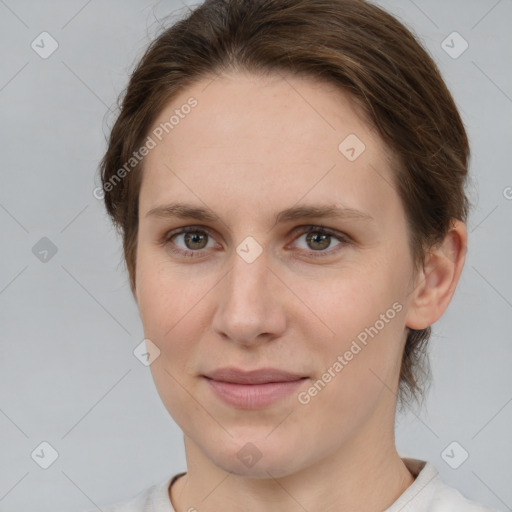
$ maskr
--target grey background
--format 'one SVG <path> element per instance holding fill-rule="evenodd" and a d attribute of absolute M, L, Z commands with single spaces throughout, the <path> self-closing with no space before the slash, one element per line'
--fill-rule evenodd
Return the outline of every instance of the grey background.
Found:
<path fill-rule="evenodd" d="M 148 368 L 142 365 L 132 353 L 144 334 L 121 261 L 121 243 L 92 191 L 98 183 L 96 170 L 112 118 L 107 112 L 126 83 L 130 70 L 159 28 L 159 20 L 171 12 L 183 13 L 186 5 L 178 1 L 26 1 L 0 0 L 0 110 L 1 114 L 0 259 L 0 511 L 66 511 L 86 509 L 133 496 L 150 485 L 186 468 L 181 431 L 168 415 L 157 394 Z M 470 196 L 475 205 L 469 221 L 469 252 L 460 285 L 446 315 L 435 325 L 431 348 L 434 383 L 423 410 L 398 417 L 396 442 L 401 454 L 434 462 L 444 480 L 470 498 L 504 510 L 511 510 L 512 407 L 511 340 L 509 321 L 512 315 L 512 200 L 510 155 L 512 107 L 511 38 L 512 1 L 508 0 L 451 1 L 387 0 L 379 2 L 415 31 L 436 60 L 458 104 L 469 133 L 472 148 Z M 440 454 L 454 440 L 468 451 L 470 457 L 457 469 L 451 469 Z M 458 31 L 470 46 L 457 60 L 449 56 L 440 45 L 452 31 Z M 51 444 L 60 455 L 48 469 L 42 469 L 30 456 L 43 440 Z M 42 31 L 48 31 L 60 46 L 51 56 L 43 60 L 30 46 Z M 31 249 L 45 236 L 57 247 L 57 254 L 42 263 Z"/>

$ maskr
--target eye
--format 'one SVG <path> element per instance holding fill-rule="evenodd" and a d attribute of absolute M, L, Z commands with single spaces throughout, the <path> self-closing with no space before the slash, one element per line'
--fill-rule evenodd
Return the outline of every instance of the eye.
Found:
<path fill-rule="evenodd" d="M 313 257 L 318 257 L 329 256 L 341 249 L 340 247 L 350 243 L 348 236 L 341 233 L 335 232 L 325 228 L 322 226 L 306 226 L 302 228 L 301 234 L 295 241 L 299 240 L 306 234 L 305 241 L 306 247 L 301 247 Z M 325 250 L 331 247 L 333 238 L 338 240 L 338 244 L 334 245 L 335 248 L 338 247 L 338 249 Z"/>
<path fill-rule="evenodd" d="M 212 248 L 212 244 L 208 245 L 208 240 L 209 236 L 213 240 L 207 231 L 193 226 L 188 226 L 165 234 L 162 244 L 168 247 L 170 251 L 176 254 L 187 257 L 198 257 L 202 256 L 201 251 Z M 180 249 L 180 239 L 182 246 Z"/>
<path fill-rule="evenodd" d="M 187 226 L 166 233 L 161 241 L 161 245 L 165 246 L 169 251 L 180 256 L 187 257 L 194 257 L 198 258 L 203 257 L 206 250 L 217 247 L 213 238 L 206 230 L 193 226 Z M 308 256 L 315 257 L 326 257 L 338 252 L 351 241 L 348 235 L 327 229 L 322 226 L 301 226 L 299 235 L 293 243 L 297 244 L 297 240 L 300 240 L 302 236 L 306 235 L 305 240 L 306 247 L 298 247 L 306 252 Z M 332 250 L 332 242 L 335 238 L 338 242 Z"/>

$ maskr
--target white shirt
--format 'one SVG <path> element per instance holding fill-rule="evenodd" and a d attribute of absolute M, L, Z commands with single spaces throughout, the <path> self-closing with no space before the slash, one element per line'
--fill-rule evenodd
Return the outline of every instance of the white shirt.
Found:
<path fill-rule="evenodd" d="M 402 457 L 403 462 L 416 479 L 393 504 L 383 512 L 500 512 L 495 509 L 488 508 L 481 504 L 467 499 L 456 489 L 448 486 L 442 482 L 437 470 L 431 463 L 416 459 Z M 103 512 L 175 512 L 169 497 L 168 490 L 172 482 L 185 473 L 179 473 L 156 484 L 138 494 L 132 499 L 113 503 L 106 507 L 102 507 Z M 87 512 L 96 512 L 96 510 Z"/>

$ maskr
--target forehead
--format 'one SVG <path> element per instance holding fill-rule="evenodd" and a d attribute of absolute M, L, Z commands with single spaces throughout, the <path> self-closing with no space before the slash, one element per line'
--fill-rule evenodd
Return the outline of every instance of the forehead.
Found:
<path fill-rule="evenodd" d="M 185 89 L 163 108 L 149 133 L 156 144 L 145 158 L 140 201 L 141 214 L 162 203 L 179 200 L 206 205 L 217 213 L 229 215 L 243 211 L 254 212 L 276 211 L 296 203 L 334 203 L 367 211 L 377 217 L 399 201 L 392 182 L 392 173 L 388 150 L 378 135 L 365 120 L 358 106 L 348 94 L 330 84 L 311 79 L 276 75 L 266 77 L 244 73 L 236 73 L 202 80 Z"/>

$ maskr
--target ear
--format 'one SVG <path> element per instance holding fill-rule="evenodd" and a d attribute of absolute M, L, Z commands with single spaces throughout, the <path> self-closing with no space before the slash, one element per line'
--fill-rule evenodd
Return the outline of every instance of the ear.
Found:
<path fill-rule="evenodd" d="M 467 232 L 465 224 L 459 220 L 453 219 L 452 226 L 441 243 L 431 248 L 427 256 L 422 270 L 416 277 L 406 321 L 406 326 L 412 329 L 419 330 L 424 329 L 436 322 L 445 312 L 453 296 L 464 265 L 467 248 Z"/>

